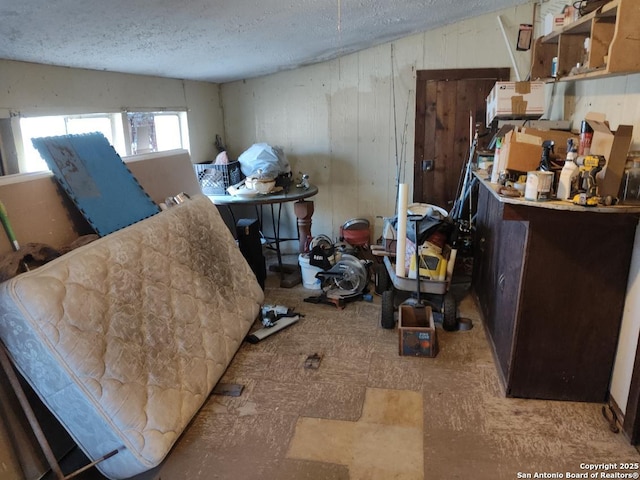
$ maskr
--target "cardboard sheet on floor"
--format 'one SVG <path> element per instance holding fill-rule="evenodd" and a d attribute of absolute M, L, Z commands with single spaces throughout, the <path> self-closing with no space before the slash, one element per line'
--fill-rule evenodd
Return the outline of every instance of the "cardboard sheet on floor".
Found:
<path fill-rule="evenodd" d="M 57 180 L 99 236 L 103 236 L 130 225 L 158 213 L 160 209 L 143 189 L 103 134 L 96 132 L 87 134 L 35 138 L 31 141 L 46 162 Z"/>

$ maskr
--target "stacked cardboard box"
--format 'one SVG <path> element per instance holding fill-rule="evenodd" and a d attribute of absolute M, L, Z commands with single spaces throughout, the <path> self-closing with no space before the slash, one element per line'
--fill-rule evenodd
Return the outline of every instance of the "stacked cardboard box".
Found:
<path fill-rule="evenodd" d="M 544 113 L 545 105 L 545 83 L 540 81 L 530 82 L 502 82 L 498 81 L 494 86 L 486 100 L 486 117 L 487 125 L 490 125 L 495 118 L 538 118 Z"/>

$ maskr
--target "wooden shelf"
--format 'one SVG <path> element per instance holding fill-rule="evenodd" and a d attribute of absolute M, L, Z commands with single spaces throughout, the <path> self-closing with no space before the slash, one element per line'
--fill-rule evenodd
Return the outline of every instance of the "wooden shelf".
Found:
<path fill-rule="evenodd" d="M 599 78 L 616 75 L 635 73 L 640 71 L 640 41 L 638 43 L 637 26 L 640 21 L 640 3 L 636 0 L 614 0 L 559 30 L 537 39 L 533 47 L 531 79 L 549 79 L 551 75 L 553 59 L 557 57 L 557 78 L 550 80 L 569 81 Z M 588 38 L 588 55 L 585 51 L 585 42 Z M 576 68 L 584 71 L 571 74 Z"/>
<path fill-rule="evenodd" d="M 595 16 L 597 11 L 593 11 L 568 25 L 541 38 L 543 43 L 558 43 L 561 35 L 572 34 L 589 34 L 591 30 L 591 25 L 592 21 Z"/>

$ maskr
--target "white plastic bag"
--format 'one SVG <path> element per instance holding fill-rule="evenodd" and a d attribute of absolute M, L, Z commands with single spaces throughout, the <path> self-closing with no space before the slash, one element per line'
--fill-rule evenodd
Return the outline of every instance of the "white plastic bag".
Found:
<path fill-rule="evenodd" d="M 240 162 L 241 169 L 243 174 L 248 177 L 260 170 L 263 176 L 270 176 L 274 178 L 281 174 L 289 174 L 291 170 L 289 163 L 281 147 L 273 147 L 265 143 L 256 143 L 240 155 L 238 159 Z"/>
<path fill-rule="evenodd" d="M 217 165 L 224 165 L 229 164 L 229 161 L 228 156 L 226 151 L 222 151 L 217 155 L 214 163 Z"/>

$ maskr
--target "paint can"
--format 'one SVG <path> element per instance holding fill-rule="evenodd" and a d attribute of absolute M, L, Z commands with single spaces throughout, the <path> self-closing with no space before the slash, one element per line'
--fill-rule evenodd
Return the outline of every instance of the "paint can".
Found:
<path fill-rule="evenodd" d="M 493 164 L 494 158 L 494 152 L 489 150 L 479 150 L 477 153 L 477 160 L 476 165 L 478 170 L 484 170 L 488 171 Z"/>

